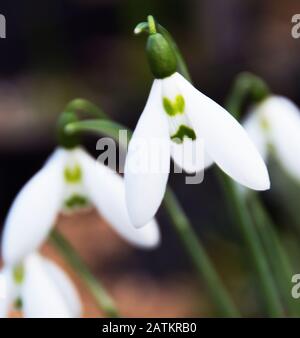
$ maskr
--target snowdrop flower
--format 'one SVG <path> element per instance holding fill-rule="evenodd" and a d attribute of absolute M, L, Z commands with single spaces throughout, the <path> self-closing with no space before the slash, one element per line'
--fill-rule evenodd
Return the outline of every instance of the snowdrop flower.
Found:
<path fill-rule="evenodd" d="M 12 309 L 15 308 L 22 310 L 24 317 L 31 318 L 49 318 L 54 317 L 73 318 L 81 316 L 81 303 L 77 292 L 69 278 L 62 269 L 52 262 L 36 253 L 33 253 L 26 257 L 23 262 L 13 267 L 9 266 L 5 266 L 0 272 L 0 277 L 1 285 L 5 287 L 0 300 L 0 318 L 7 317 Z"/>
<path fill-rule="evenodd" d="M 298 107 L 287 98 L 278 96 L 269 96 L 260 103 L 253 107 L 245 121 L 244 126 L 248 133 L 259 150 L 263 158 L 267 160 L 271 150 L 279 161 L 284 169 L 292 176 L 298 180 L 300 180 L 300 112 Z"/>
<path fill-rule="evenodd" d="M 127 206 L 131 220 L 135 226 L 140 227 L 155 215 L 163 199 L 170 170 L 170 157 L 187 172 L 199 171 L 214 162 L 227 174 L 243 185 L 256 190 L 267 190 L 270 185 L 268 173 L 264 162 L 243 127 L 226 110 L 192 86 L 183 76 L 176 72 L 177 65 L 174 53 L 162 35 L 156 32 L 152 24 L 147 44 L 147 54 L 150 67 L 155 79 L 148 100 L 135 129 L 128 150 L 125 167 L 125 181 Z M 149 148 L 145 146 L 140 152 L 137 145 L 142 144 L 141 140 L 145 140 L 144 145 L 151 144 L 152 139 L 160 140 L 160 144 L 164 146 L 164 151 L 157 150 L 158 161 L 164 170 L 154 172 L 149 165 L 148 170 L 143 166 L 139 169 L 136 163 L 146 163 L 151 157 Z M 195 164 L 192 155 L 201 152 L 201 142 L 204 142 L 205 151 L 203 160 Z"/>
<path fill-rule="evenodd" d="M 123 178 L 109 168 L 93 159 L 85 150 L 79 147 L 66 148 L 58 147 L 39 172 L 37 172 L 21 190 L 14 201 L 5 221 L 2 248 L 2 252 L 5 263 L 10 264 L 17 264 L 26 255 L 38 248 L 46 239 L 53 226 L 60 211 L 72 211 L 85 208 L 89 205 L 93 205 L 108 223 L 112 225 L 115 231 L 131 243 L 141 247 L 155 247 L 159 241 L 159 232 L 157 224 L 154 220 L 150 220 L 143 229 L 135 229 L 129 218 L 125 201 L 125 190 Z"/>

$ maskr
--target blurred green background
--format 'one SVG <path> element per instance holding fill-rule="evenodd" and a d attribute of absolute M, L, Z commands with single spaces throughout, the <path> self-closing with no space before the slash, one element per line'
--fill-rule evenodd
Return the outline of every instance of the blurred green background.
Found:
<path fill-rule="evenodd" d="M 263 77 L 275 93 L 285 95 L 300 105 L 300 41 L 291 37 L 291 17 L 300 11 L 299 0 L 227 0 L 167 0 L 163 1 L 137 0 L 81 0 L 15 1 L 1 0 L 0 13 L 5 15 L 7 22 L 7 39 L 0 39 L 0 212 L 2 222 L 12 201 L 21 187 L 43 163 L 55 146 L 54 134 L 56 118 L 70 99 L 84 97 L 100 105 L 111 117 L 133 128 L 145 104 L 152 81 L 144 52 L 145 38 L 133 36 L 133 27 L 151 13 L 172 33 L 184 55 L 197 88 L 222 105 L 235 77 L 241 71 L 251 71 Z M 169 226 L 164 211 L 159 211 L 159 219 L 163 236 L 162 247 L 152 252 L 137 251 L 128 247 L 111 250 L 104 244 L 104 252 L 97 250 L 103 239 L 99 235 L 96 251 L 83 244 L 80 249 L 94 269 L 112 286 L 112 293 L 124 301 L 124 311 L 131 315 L 198 315 L 212 315 L 204 291 L 197 291 L 194 273 Z M 246 258 L 240 254 L 243 249 L 227 211 L 222 193 L 212 172 L 208 170 L 202 185 L 184 185 L 184 175 L 172 175 L 171 183 L 200 236 L 203 240 L 236 299 L 241 301 L 245 313 L 252 315 L 260 314 L 253 296 L 255 292 L 255 281 Z M 272 190 L 262 195 L 277 225 L 281 236 L 288 245 L 295 263 L 295 273 L 300 272 L 298 242 L 300 227 L 297 210 L 300 193 L 300 187 L 283 173 L 276 163 L 271 163 Z M 85 228 L 69 225 L 67 233 L 79 242 Z M 90 151 L 96 156 L 96 138 L 88 137 L 85 142 Z M 96 222 L 94 216 L 74 220 L 83 225 Z M 144 285 L 149 288 L 149 292 L 139 289 Z M 109 234 L 112 243 L 119 240 Z M 95 314 L 91 309 L 88 315 Z M 124 249 L 128 254 L 123 257 Z"/>

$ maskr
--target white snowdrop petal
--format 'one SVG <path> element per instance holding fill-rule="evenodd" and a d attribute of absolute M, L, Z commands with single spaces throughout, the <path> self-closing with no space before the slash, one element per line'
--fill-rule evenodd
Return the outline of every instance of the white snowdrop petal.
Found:
<path fill-rule="evenodd" d="M 82 308 L 80 298 L 78 293 L 72 282 L 65 272 L 57 265 L 48 259 L 42 258 L 44 266 L 49 276 L 52 281 L 56 286 L 62 297 L 65 301 L 71 314 L 73 318 L 77 318 L 81 316 L 82 312 Z"/>
<path fill-rule="evenodd" d="M 252 189 L 259 190 L 264 190 L 269 189 L 270 183 L 267 169 L 264 162 L 259 153 L 243 128 L 227 111 L 215 102 L 197 90 L 186 80 L 180 74 L 176 74 L 178 83 L 181 88 L 186 100 L 187 113 L 197 134 L 204 138 L 205 148 L 210 156 L 223 171 L 240 183 Z"/>
<path fill-rule="evenodd" d="M 21 294 L 23 303 L 23 312 L 25 317 L 30 318 L 71 318 L 72 314 L 67 303 L 62 296 L 54 280 L 53 281 L 44 265 L 43 259 L 38 254 L 32 254 L 26 258 L 24 263 L 25 271 L 24 279 L 21 290 Z"/>
<path fill-rule="evenodd" d="M 15 298 L 17 295 L 17 289 L 15 285 L 14 284 L 12 277 L 12 271 L 9 267 L 4 267 L 0 272 L 0 318 L 6 318 L 8 315 L 13 303 Z"/>
<path fill-rule="evenodd" d="M 296 105 L 286 98 L 276 96 L 268 99 L 262 104 L 260 110 L 269 124 L 270 134 L 270 142 L 273 146 L 276 155 L 282 164 L 283 168 L 296 179 L 300 181 L 300 112 Z"/>
<path fill-rule="evenodd" d="M 205 151 L 204 156 L 204 169 L 207 169 L 211 167 L 214 163 L 213 159 L 209 156 L 211 155 L 207 155 L 209 154 Z"/>
<path fill-rule="evenodd" d="M 170 169 L 170 144 L 168 120 L 162 106 L 161 80 L 155 80 L 152 87 L 146 106 L 138 122 L 131 140 L 129 147 L 125 165 L 125 177 L 126 201 L 130 218 L 136 227 L 141 227 L 154 217 L 161 203 L 164 196 Z"/>
<path fill-rule="evenodd" d="M 125 200 L 125 187 L 123 178 L 115 172 L 101 163 L 98 162 L 83 150 L 78 149 L 78 158 L 80 158 L 80 163 L 83 169 L 83 182 L 89 198 L 93 203 L 101 215 L 105 219 L 110 223 L 114 230 L 132 244 L 142 247 L 154 247 L 159 243 L 160 235 L 157 223 L 153 220 L 149 221 L 142 229 L 136 229 L 129 218 Z"/>
<path fill-rule="evenodd" d="M 4 271 L 0 271 L 0 318 L 6 318 L 8 314 L 9 309 L 9 305 L 7 291 L 7 282 L 6 277 Z"/>
<path fill-rule="evenodd" d="M 248 114 L 244 122 L 243 121 L 243 126 L 248 134 L 250 138 L 255 145 L 260 154 L 264 160 L 267 160 L 267 136 L 264 132 L 259 116 L 256 112 L 256 107 L 253 107 Z"/>
<path fill-rule="evenodd" d="M 209 167 L 213 162 L 210 158 L 204 151 L 204 144 L 202 139 L 198 138 L 194 141 L 186 137 L 183 142 L 184 143 L 179 144 L 171 141 L 171 157 L 178 167 L 183 169 L 186 173 L 192 173 L 199 172 Z"/>
<path fill-rule="evenodd" d="M 17 264 L 25 255 L 39 247 L 45 240 L 50 230 L 54 223 L 62 202 L 63 174 L 63 167 L 66 152 L 61 149 L 57 149 L 53 154 L 43 168 L 32 177 L 19 192 L 10 209 L 4 226 L 3 245 L 2 250 L 5 263 L 10 264 Z"/>

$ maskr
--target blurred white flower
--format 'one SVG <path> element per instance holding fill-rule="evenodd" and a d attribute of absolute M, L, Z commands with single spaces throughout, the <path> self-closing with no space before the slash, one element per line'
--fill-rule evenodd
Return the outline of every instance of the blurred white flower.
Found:
<path fill-rule="evenodd" d="M 267 160 L 271 150 L 280 162 L 283 168 L 293 177 L 300 181 L 300 111 L 297 106 L 288 99 L 284 97 L 276 96 L 270 96 L 259 104 L 253 107 L 245 121 L 244 126 L 254 143 L 255 143 L 263 158 Z"/>
<path fill-rule="evenodd" d="M 6 281 L 2 278 L 0 278 L 0 302 L 6 295 L 6 290 L 7 292 L 6 285 Z"/>
<path fill-rule="evenodd" d="M 228 112 L 215 102 L 200 92 L 177 72 L 170 76 L 162 79 L 155 79 L 145 108 L 139 120 L 130 143 L 125 166 L 125 178 L 126 200 L 130 218 L 136 227 L 142 226 L 154 216 L 160 205 L 164 195 L 169 174 L 170 162 L 170 157 L 187 172 L 198 171 L 202 170 L 214 161 L 224 172 L 243 185 L 256 190 L 264 190 L 269 189 L 270 183 L 267 169 L 263 160 L 242 126 Z M 143 163 L 147 161 L 148 156 L 147 149 L 137 154 L 135 145 L 139 139 L 150 140 L 154 138 L 161 140 L 161 144 L 168 142 L 169 147 L 159 154 L 160 167 L 169 169 L 159 172 L 153 172 L 150 167 L 148 171 L 133 169 L 135 162 Z M 204 142 L 205 151 L 204 158 L 197 163 L 196 168 L 193 159 L 193 154 L 197 154 L 200 150 L 201 141 Z M 187 154 L 182 154 L 184 150 Z M 183 146 L 188 143 L 187 147 Z"/>
<path fill-rule="evenodd" d="M 16 308 L 22 311 L 24 317 L 31 318 L 47 318 L 56 317 L 71 318 L 80 317 L 82 312 L 80 299 L 78 294 L 70 279 L 61 268 L 49 260 L 36 253 L 28 255 L 19 265 L 13 267 L 9 266 L 5 266 L 0 272 L 0 280 L 5 286 L 5 293 L 3 298 L 0 298 L 0 318 L 7 317 L 12 309 Z"/>
<path fill-rule="evenodd" d="M 72 210 L 85 207 L 92 203 L 102 216 L 112 225 L 116 232 L 135 245 L 143 247 L 152 247 L 158 244 L 160 235 L 156 221 L 152 220 L 142 229 L 135 229 L 129 219 L 125 201 L 124 179 L 109 168 L 93 159 L 86 151 L 78 147 L 71 150 L 59 148 L 55 151 L 40 171 L 35 174 L 19 192 L 8 214 L 4 228 L 2 247 L 4 262 L 11 265 L 16 264 L 25 256 L 38 248 L 46 239 L 51 229 L 55 224 L 56 218 L 61 210 Z"/>

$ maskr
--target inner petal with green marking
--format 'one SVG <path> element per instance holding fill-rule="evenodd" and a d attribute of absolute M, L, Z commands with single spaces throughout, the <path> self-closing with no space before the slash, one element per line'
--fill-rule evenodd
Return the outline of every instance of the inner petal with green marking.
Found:
<path fill-rule="evenodd" d="M 15 266 L 12 271 L 12 278 L 15 284 L 18 288 L 21 286 L 24 281 L 25 276 L 25 272 L 24 265 L 21 263 Z M 13 301 L 13 306 L 15 310 L 22 310 L 22 308 L 23 304 L 22 299 L 19 294 L 19 291 L 17 291 L 16 295 L 15 293 L 15 298 Z"/>
<path fill-rule="evenodd" d="M 163 80 L 162 87 L 162 102 L 164 111 L 168 117 L 169 127 L 170 139 L 174 142 L 178 144 L 182 144 L 186 139 L 196 140 L 196 134 L 188 117 L 186 113 L 186 106 L 185 97 L 181 93 L 180 89 L 177 85 L 172 78 L 167 78 Z"/>
<path fill-rule="evenodd" d="M 64 205 L 67 210 L 71 210 L 83 208 L 88 206 L 89 204 L 89 202 L 87 198 L 81 195 L 77 194 L 73 194 L 65 200 Z"/>
<path fill-rule="evenodd" d="M 87 196 L 86 192 L 82 183 L 77 183 L 79 184 L 72 184 L 66 185 L 64 194 L 63 211 L 67 212 L 74 211 L 81 209 L 86 208 L 90 206 L 90 202 Z"/>
<path fill-rule="evenodd" d="M 76 164 L 72 166 L 66 166 L 64 170 L 64 178 L 67 184 L 77 184 L 81 181 L 82 177 L 82 173 L 81 168 L 78 164 Z"/>
<path fill-rule="evenodd" d="M 192 139 L 193 141 L 196 139 L 196 135 L 193 129 L 188 126 L 184 125 L 180 125 L 176 133 L 172 135 L 171 136 L 171 140 L 179 144 L 183 143 L 185 137 Z"/>
<path fill-rule="evenodd" d="M 85 192 L 83 181 L 83 174 L 82 169 L 76 158 L 71 157 L 64 169 L 64 177 L 65 183 L 64 195 L 63 210 L 66 212 L 74 211 L 80 209 L 88 207 L 90 204 Z"/>
<path fill-rule="evenodd" d="M 259 117 L 259 122 L 261 127 L 264 132 L 269 132 L 271 128 L 270 124 L 266 117 L 262 115 L 262 116 Z"/>
<path fill-rule="evenodd" d="M 19 264 L 15 266 L 13 270 L 13 279 L 15 283 L 19 285 L 23 283 L 25 274 L 24 266 L 23 264 Z"/>
<path fill-rule="evenodd" d="M 19 311 L 22 310 L 23 306 L 23 302 L 21 297 L 17 297 L 14 301 L 13 307 L 14 305 L 15 310 Z"/>
<path fill-rule="evenodd" d="M 188 117 L 185 112 L 185 104 L 184 97 L 178 93 L 173 100 L 163 96 L 163 106 L 168 118 L 169 126 L 170 137 L 172 141 L 178 144 L 183 143 L 185 138 L 188 138 L 194 140 L 196 139 L 196 134 L 194 130 Z"/>
<path fill-rule="evenodd" d="M 174 100 L 172 100 L 167 97 L 163 97 L 163 106 L 166 113 L 171 117 L 179 114 L 184 114 L 185 104 L 185 103 L 184 99 L 182 95 L 179 94 L 175 96 Z"/>

